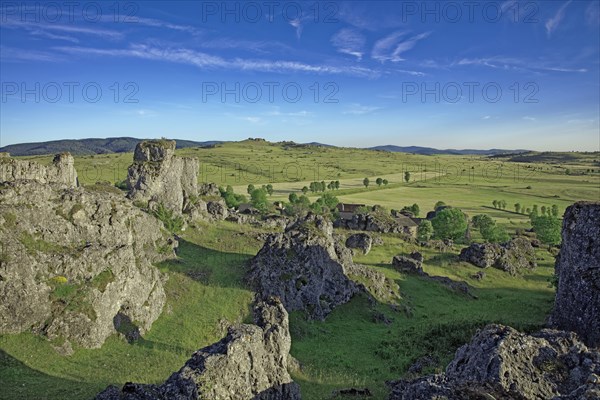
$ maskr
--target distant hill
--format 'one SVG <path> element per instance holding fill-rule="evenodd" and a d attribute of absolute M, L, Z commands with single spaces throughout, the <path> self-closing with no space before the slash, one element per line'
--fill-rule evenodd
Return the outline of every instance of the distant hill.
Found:
<path fill-rule="evenodd" d="M 374 150 L 394 152 L 399 152 L 412 153 L 424 155 L 444 154 L 461 155 L 486 155 L 511 154 L 527 152 L 530 150 L 520 150 L 522 149 L 515 150 L 493 149 L 486 150 L 466 149 L 459 150 L 453 149 L 446 149 L 442 150 L 428 147 L 384 145 L 382 146 L 378 146 L 367 148 L 370 150 Z"/>
<path fill-rule="evenodd" d="M 96 138 L 71 140 L 62 140 L 32 143 L 26 143 L 10 145 L 0 148 L 0 152 L 8 152 L 13 156 L 28 156 L 54 154 L 62 152 L 69 152 L 74 155 L 86 155 L 133 152 L 137 144 L 144 139 L 133 138 L 129 137 L 116 137 L 118 138 L 94 139 Z M 205 147 L 221 143 L 220 141 L 210 141 L 200 142 L 176 139 L 177 144 L 177 148 L 200 147 Z"/>
<path fill-rule="evenodd" d="M 117 137 L 115 138 L 98 139 L 94 138 L 70 140 L 60 140 L 44 142 L 15 144 L 0 148 L 0 152 L 8 152 L 14 156 L 30 156 L 55 154 L 62 152 L 69 152 L 74 155 L 87 155 L 132 152 L 137 144 L 144 139 L 128 137 Z M 518 155 L 522 153 L 532 153 L 527 150 L 514 150 L 492 149 L 487 150 L 465 149 L 461 150 L 449 149 L 442 150 L 428 147 L 384 145 L 366 148 L 368 150 L 411 153 L 425 155 L 443 154 L 464 155 L 482 155 L 486 156 L 509 155 Z M 178 149 L 193 147 L 208 147 L 224 142 L 220 141 L 205 141 L 201 142 L 176 139 Z M 289 141 L 279 143 L 292 146 L 315 146 L 332 148 L 337 146 L 316 142 L 299 144 Z M 256 141 L 267 141 L 259 138 L 246 139 Z"/>
<path fill-rule="evenodd" d="M 503 154 L 495 155 L 494 158 L 499 158 L 511 162 L 534 163 L 559 164 L 578 164 L 580 163 L 600 166 L 600 152 L 535 152 L 531 151 L 518 154 Z"/>

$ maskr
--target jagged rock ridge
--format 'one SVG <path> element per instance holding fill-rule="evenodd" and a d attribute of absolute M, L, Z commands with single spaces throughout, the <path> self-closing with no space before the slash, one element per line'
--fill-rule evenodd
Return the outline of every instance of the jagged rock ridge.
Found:
<path fill-rule="evenodd" d="M 410 381 L 398 381 L 389 383 L 392 390 L 389 400 L 438 399 L 455 400 L 474 399 L 518 399 L 522 400 L 547 399 L 596 399 L 600 394 L 598 379 L 600 372 L 600 353 L 587 348 L 573 333 L 546 329 L 532 335 L 521 333 L 510 327 L 499 325 L 490 325 L 476 333 L 470 343 L 458 349 L 453 360 L 448 366 L 444 374 L 430 375 Z"/>
<path fill-rule="evenodd" d="M 38 332 L 56 341 L 66 340 L 66 348 L 70 348 L 70 341 L 85 347 L 100 347 L 106 338 L 115 332 L 114 317 L 121 312 L 137 325 L 140 332 L 144 333 L 159 316 L 165 301 L 162 276 L 151 264 L 173 255 L 173 244 L 161 231 L 162 224 L 153 217 L 137 209 L 116 188 L 100 186 L 88 189 L 73 187 L 77 180 L 69 180 L 70 186 L 65 184 L 63 173 L 49 172 L 31 163 L 11 160 L 12 168 L 19 171 L 18 176 L 27 180 L 3 181 L 0 187 L 0 242 L 2 246 L 0 257 L 0 333 Z M 71 164 L 67 163 L 70 167 L 64 169 L 67 173 L 75 172 Z M 57 177 L 57 183 L 48 183 L 48 177 Z M 65 160 L 65 155 L 54 159 Z"/>
<path fill-rule="evenodd" d="M 145 385 L 128 383 L 121 389 L 111 386 L 97 396 L 95 400 L 194 400 L 199 399 L 222 400 L 301 400 L 299 386 L 293 382 L 287 371 L 288 355 L 291 343 L 287 313 L 281 302 L 273 298 L 266 301 L 258 301 L 254 308 L 255 325 L 244 324 L 231 327 L 225 338 L 214 344 L 199 350 L 188 360 L 182 368 L 161 385 Z"/>
<path fill-rule="evenodd" d="M 46 166 L 33 161 L 25 161 L 12 159 L 8 153 L 2 153 L 0 157 L 0 182 L 23 180 L 34 180 L 41 183 L 53 183 L 62 184 L 71 187 L 78 187 L 77 173 L 74 167 L 74 159 L 71 154 L 67 153 L 57 154 L 50 165 Z"/>
<path fill-rule="evenodd" d="M 392 298 L 396 296 L 396 285 L 388 281 L 383 274 L 352 262 L 350 251 L 340 243 L 339 238 L 334 237 L 332 223 L 320 216 L 310 214 L 304 218 L 298 219 L 287 226 L 284 233 L 270 235 L 262 248 L 252 261 L 248 278 L 250 282 L 262 296 L 278 296 L 288 311 L 304 310 L 310 318 L 323 319 L 337 306 L 345 303 L 351 299 L 353 295 L 366 290 L 365 286 L 356 282 L 355 278 L 361 281 L 365 279 L 370 282 L 369 289 L 377 297 Z"/>
<path fill-rule="evenodd" d="M 161 203 L 178 214 L 189 213 L 197 199 L 198 193 L 198 183 L 199 161 L 194 158 L 186 158 L 175 156 L 176 142 L 171 140 L 141 141 L 136 147 L 134 155 L 134 162 L 128 169 L 128 182 L 129 190 L 128 197 L 134 201 L 150 202 L 150 208 Z"/>

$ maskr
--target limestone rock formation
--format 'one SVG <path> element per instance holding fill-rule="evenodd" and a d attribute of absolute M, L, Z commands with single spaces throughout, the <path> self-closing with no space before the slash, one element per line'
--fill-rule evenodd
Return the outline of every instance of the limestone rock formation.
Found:
<path fill-rule="evenodd" d="M 422 254 L 418 252 L 414 252 L 407 256 L 398 255 L 393 257 L 392 264 L 396 269 L 402 273 L 416 275 L 428 280 L 433 281 L 445 286 L 451 290 L 468 296 L 476 300 L 478 297 L 472 293 L 472 287 L 463 281 L 456 281 L 444 276 L 436 276 L 430 275 L 423 270 L 422 265 L 424 258 Z"/>
<path fill-rule="evenodd" d="M 345 243 L 347 248 L 353 249 L 357 249 L 361 250 L 364 255 L 368 254 L 371 249 L 372 243 L 373 245 L 373 240 L 371 236 L 365 233 L 359 233 L 351 235 L 347 238 Z"/>
<path fill-rule="evenodd" d="M 335 306 L 345 303 L 355 294 L 359 292 L 359 285 L 347 277 L 345 266 L 338 257 L 332 236 L 333 228 L 329 221 L 320 216 L 311 215 L 290 224 L 283 233 L 269 236 L 264 246 L 252 260 L 249 280 L 263 296 L 276 296 L 280 298 L 288 311 L 306 310 L 311 318 L 322 319 L 333 310 Z"/>
<path fill-rule="evenodd" d="M 74 158 L 68 153 L 57 154 L 50 165 L 46 166 L 33 161 L 27 161 L 17 160 L 10 158 L 8 153 L 4 153 L 5 155 L 0 158 L 0 182 L 23 180 L 33 180 L 42 183 L 53 183 L 65 185 L 71 187 L 78 187 L 77 173 L 74 167 Z"/>
<path fill-rule="evenodd" d="M 533 269 L 537 266 L 535 254 L 535 251 L 528 239 L 521 237 L 517 237 L 503 244 L 487 243 L 473 243 L 468 247 L 462 249 L 458 259 L 469 262 L 476 266 L 483 268 L 493 267 L 504 271 L 514 276 L 524 271 Z"/>
<path fill-rule="evenodd" d="M 459 400 L 468 399 L 596 399 L 600 394 L 600 387 L 597 383 L 597 376 L 600 372 L 600 353 L 588 348 L 571 332 L 544 330 L 532 335 L 527 335 L 509 327 L 498 325 L 490 325 L 476 333 L 470 343 L 458 349 L 452 362 L 448 365 L 445 374 L 427 376 L 410 381 L 399 381 L 390 383 L 392 390 L 389 400 L 436 399 Z"/>
<path fill-rule="evenodd" d="M 200 399 L 223 400 L 301 400 L 299 386 L 293 382 L 287 371 L 288 359 L 291 342 L 287 313 L 280 301 L 273 299 L 257 302 L 254 308 L 255 325 L 242 324 L 230 328 L 228 334 L 221 341 L 197 351 L 185 364 L 182 368 L 161 385 L 145 385 L 128 383 L 121 389 L 111 386 L 97 396 L 95 400 L 193 400 Z"/>
<path fill-rule="evenodd" d="M 283 233 L 269 235 L 264 246 L 252 260 L 248 280 L 262 296 L 276 296 L 280 298 L 288 311 L 303 310 L 313 319 L 323 319 L 337 306 L 343 304 L 360 291 L 371 291 L 371 287 L 367 287 L 354 281 L 354 277 L 361 281 L 368 280 L 368 286 L 373 286 L 373 295 L 389 298 L 395 287 L 381 273 L 353 263 L 350 251 L 339 243 L 339 239 L 333 236 L 333 227 L 330 221 L 320 216 L 310 214 L 289 224 Z"/>
<path fill-rule="evenodd" d="M 127 180 L 129 188 L 128 197 L 134 201 L 148 202 L 149 207 L 152 208 L 161 203 L 179 215 L 185 212 L 191 214 L 198 196 L 198 183 L 199 163 L 197 159 L 174 156 L 176 145 L 175 141 L 161 140 L 140 142 L 136 147 L 134 155 L 134 163 L 129 167 Z"/>
<path fill-rule="evenodd" d="M 23 180 L 3 183 L 0 187 L 0 242 L 2 246 L 0 257 L 0 333 L 38 332 L 52 339 L 65 339 L 89 348 L 100 347 L 106 338 L 115 332 L 113 318 L 120 312 L 136 323 L 141 333 L 147 331 L 162 311 L 165 300 L 161 273 L 150 264 L 173 255 L 173 245 L 161 231 L 162 223 L 134 206 L 113 187 L 69 188 L 62 183 L 40 183 L 37 175 L 34 180 Z"/>
<path fill-rule="evenodd" d="M 555 273 L 558 278 L 558 285 L 554 310 L 550 318 L 550 324 L 559 329 L 570 330 L 576 332 L 588 346 L 600 347 L 600 203 L 593 203 L 579 202 L 567 208 L 564 216 L 562 232 L 562 244 L 555 266 Z"/>
<path fill-rule="evenodd" d="M 419 274 L 423 273 L 422 265 L 423 259 L 421 253 L 411 254 L 410 257 L 399 255 L 393 257 L 392 261 L 392 265 L 400 272 L 405 273 Z"/>

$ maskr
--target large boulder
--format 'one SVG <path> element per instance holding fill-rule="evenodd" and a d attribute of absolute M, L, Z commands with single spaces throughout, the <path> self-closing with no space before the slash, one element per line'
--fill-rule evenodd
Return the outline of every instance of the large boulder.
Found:
<path fill-rule="evenodd" d="M 346 247 L 353 249 L 359 249 L 364 255 L 368 254 L 371 248 L 373 241 L 372 237 L 365 233 L 358 233 L 356 234 L 350 235 L 347 239 L 345 243 Z"/>
<path fill-rule="evenodd" d="M 591 203 L 581 202 L 568 207 L 564 216 L 562 232 L 562 244 L 555 266 L 555 273 L 558 279 L 558 285 L 554 309 L 550 318 L 550 324 L 556 328 L 577 332 L 588 346 L 600 347 L 600 203 Z"/>
<path fill-rule="evenodd" d="M 121 389 L 111 386 L 97 396 L 95 400 L 193 400 L 200 399 L 223 400 L 301 400 L 299 386 L 293 382 L 287 370 L 289 352 L 291 344 L 287 312 L 281 303 L 275 299 L 257 302 L 254 308 L 255 325 L 244 324 L 231 327 L 225 337 L 221 341 L 197 351 L 185 364 L 182 368 L 161 385 L 145 385 L 128 383 Z"/>
<path fill-rule="evenodd" d="M 176 145 L 175 141 L 163 140 L 155 140 L 153 141 L 141 141 L 136 147 L 134 155 L 134 163 L 129 167 L 127 180 L 129 188 L 128 197 L 134 201 L 148 202 L 151 209 L 161 203 L 166 207 L 179 215 L 185 212 L 191 213 L 198 196 L 198 183 L 199 163 L 197 159 L 178 157 L 174 155 Z"/>
<path fill-rule="evenodd" d="M 46 166 L 33 161 L 27 161 L 17 160 L 10 158 L 8 153 L 4 153 L 5 155 L 0 158 L 0 183 L 9 181 L 11 182 L 21 180 L 32 180 L 41 183 L 54 183 L 68 186 L 69 187 L 78 187 L 78 182 L 77 173 L 74 167 L 74 159 L 70 153 L 62 153 L 55 156 L 51 164 Z"/>
<path fill-rule="evenodd" d="M 332 235 L 333 231 L 332 223 L 322 217 L 311 214 L 290 224 L 283 233 L 270 235 L 262 248 L 251 262 L 251 269 L 249 273 L 249 280 L 264 297 L 275 296 L 279 297 L 288 311 L 305 310 L 311 318 L 322 319 L 338 305 L 346 303 L 355 294 L 359 292 L 359 285 L 347 276 L 346 266 L 339 258 Z"/>
<path fill-rule="evenodd" d="M 528 239 L 521 237 L 517 237 L 503 244 L 487 243 L 473 243 L 468 247 L 462 249 L 458 259 L 465 261 L 481 268 L 493 267 L 504 271 L 514 276 L 524 271 L 534 269 L 537 265 L 536 261 L 535 250 Z"/>
<path fill-rule="evenodd" d="M 84 347 L 97 348 L 115 331 L 114 318 L 119 312 L 134 321 L 142 334 L 148 330 L 161 313 L 165 300 L 162 274 L 151 265 L 173 255 L 173 242 L 161 232 L 162 222 L 134 207 L 115 187 L 68 188 L 61 184 L 45 184 L 32 180 L 3 183 L 0 189 L 0 242 L 2 246 L 0 258 L 0 333 L 38 332 L 52 339 L 65 339 Z"/>
<path fill-rule="evenodd" d="M 422 262 L 423 264 L 423 258 L 421 254 L 416 252 L 408 256 L 404 256 L 400 255 L 394 256 L 392 260 L 392 264 L 399 272 L 411 274 L 423 274 Z"/>
<path fill-rule="evenodd" d="M 436 399 L 459 400 L 466 399 L 596 399 L 600 394 L 600 388 L 597 382 L 600 371 L 600 353 L 585 346 L 574 333 L 554 330 L 543 330 L 535 334 L 529 335 L 519 332 L 512 328 L 500 325 L 490 325 L 476 333 L 469 343 L 458 349 L 452 362 L 448 365 L 445 374 L 427 376 L 410 381 L 399 381 L 390 383 L 392 390 L 389 400 Z"/>
<path fill-rule="evenodd" d="M 288 311 L 304 310 L 310 318 L 322 320 L 337 306 L 345 303 L 360 291 L 367 291 L 383 301 L 394 301 L 397 286 L 385 278 L 383 274 L 360 265 L 353 263 L 350 251 L 340 243 L 340 238 L 333 235 L 332 222 L 320 216 L 310 214 L 289 224 L 283 233 L 273 234 L 268 237 L 263 247 L 251 262 L 248 280 L 263 297 L 276 296 L 280 298 Z"/>

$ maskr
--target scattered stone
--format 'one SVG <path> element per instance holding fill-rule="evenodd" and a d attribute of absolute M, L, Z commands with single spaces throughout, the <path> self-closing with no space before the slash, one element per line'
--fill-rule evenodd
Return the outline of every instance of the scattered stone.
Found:
<path fill-rule="evenodd" d="M 477 299 L 478 297 L 474 295 L 471 291 L 472 288 L 465 282 L 459 281 L 455 281 L 447 277 L 439 276 L 432 276 L 423 271 L 422 267 L 423 257 L 421 253 L 417 252 L 413 252 L 409 257 L 398 255 L 393 257 L 392 261 L 392 265 L 400 272 L 419 276 L 439 283 L 454 291 L 464 294 L 472 298 Z"/>
<path fill-rule="evenodd" d="M 562 245 L 555 266 L 555 274 L 558 278 L 558 284 L 554 309 L 550 318 L 550 325 L 557 328 L 576 332 L 589 347 L 600 347 L 600 203 L 579 202 L 567 208 L 564 217 L 562 231 Z"/>
<path fill-rule="evenodd" d="M 382 246 L 384 245 L 384 241 L 382 237 L 377 235 L 376 235 L 372 237 L 372 245 L 375 246 Z"/>
<path fill-rule="evenodd" d="M 372 311 L 373 318 L 372 318 L 374 323 L 382 323 L 386 325 L 390 325 L 393 321 L 385 314 L 379 311 L 375 310 Z"/>
<path fill-rule="evenodd" d="M 471 278 L 476 280 L 479 281 L 483 280 L 486 276 L 486 273 L 484 271 L 480 271 L 476 273 L 472 275 L 471 274 Z"/>
<path fill-rule="evenodd" d="M 528 239 L 521 237 L 517 237 L 503 244 L 489 243 L 473 243 L 468 247 L 462 249 L 458 259 L 465 261 L 481 268 L 493 267 L 504 271 L 514 276 L 519 274 L 526 270 L 533 270 L 537 265 L 536 260 L 535 251 Z"/>
<path fill-rule="evenodd" d="M 301 400 L 299 385 L 292 381 L 287 370 L 291 338 L 289 330 L 288 315 L 282 304 L 276 298 L 257 302 L 254 307 L 255 325 L 243 324 L 230 327 L 227 334 L 221 341 L 197 351 L 193 355 L 178 372 L 174 373 L 167 381 L 159 385 L 150 385 L 126 383 L 121 390 L 112 385 L 96 396 L 96 400 L 189 400 L 204 399 L 227 400 Z"/>
<path fill-rule="evenodd" d="M 223 220 L 227 218 L 229 214 L 229 212 L 224 200 L 219 200 L 217 201 L 211 201 L 207 203 L 207 211 L 209 215 L 218 220 Z"/>
<path fill-rule="evenodd" d="M 597 385 L 588 383 L 589 377 L 600 372 L 600 352 L 588 349 L 573 333 L 546 329 L 532 335 L 521 333 L 512 328 L 500 325 L 489 325 L 477 333 L 469 343 L 458 349 L 452 362 L 448 365 L 445 374 L 432 375 L 409 381 L 405 380 L 387 383 L 392 388 L 389 400 L 436 399 L 460 400 L 465 399 L 575 399 L 592 398 L 600 392 Z"/>
<path fill-rule="evenodd" d="M 368 254 L 371 248 L 373 241 L 371 236 L 365 233 L 357 233 L 349 236 L 345 243 L 346 247 L 353 249 L 357 249 L 361 250 L 364 255 Z"/>
<path fill-rule="evenodd" d="M 367 388 L 360 389 L 356 388 L 349 388 L 347 389 L 343 389 L 337 390 L 332 393 L 332 397 L 335 398 L 343 397 L 345 398 L 349 397 L 360 398 L 372 397 L 371 391 Z"/>

